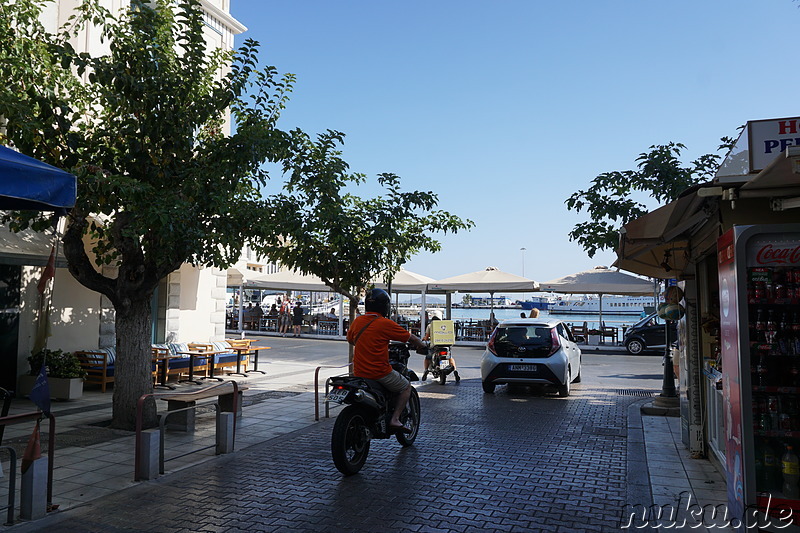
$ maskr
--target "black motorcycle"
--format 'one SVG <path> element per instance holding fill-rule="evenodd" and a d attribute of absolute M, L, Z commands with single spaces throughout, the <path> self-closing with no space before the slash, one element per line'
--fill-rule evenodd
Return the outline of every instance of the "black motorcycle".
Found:
<path fill-rule="evenodd" d="M 417 438 L 420 422 L 420 405 L 418 393 L 415 388 L 411 386 L 411 395 L 407 405 L 400 417 L 401 422 L 411 432 L 403 432 L 389 429 L 389 424 L 394 408 L 393 395 L 375 380 L 346 375 L 331 378 L 331 389 L 327 396 L 327 400 L 348 404 L 337 417 L 332 434 L 331 449 L 334 463 L 338 470 L 347 476 L 355 474 L 362 468 L 366 461 L 372 439 L 387 439 L 394 435 L 399 443 L 404 447 L 411 446 Z M 410 381 L 418 381 L 416 374 L 406 366 L 411 352 L 406 344 L 391 342 L 389 349 L 389 357 L 391 366 Z"/>
<path fill-rule="evenodd" d="M 428 371 L 434 380 L 438 380 L 442 386 L 446 383 L 447 378 L 455 369 L 450 363 L 450 346 L 430 346 L 431 359 Z"/>

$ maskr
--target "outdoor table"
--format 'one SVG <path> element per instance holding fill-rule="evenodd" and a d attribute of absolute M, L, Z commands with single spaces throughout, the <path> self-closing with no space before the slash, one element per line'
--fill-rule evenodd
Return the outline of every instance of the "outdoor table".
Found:
<path fill-rule="evenodd" d="M 256 372 L 266 374 L 265 371 L 258 370 L 258 353 L 260 350 L 271 349 L 271 347 L 261 346 L 243 346 L 239 347 L 232 347 L 231 349 L 237 352 L 237 361 L 236 372 L 230 373 L 233 375 L 238 375 L 247 376 L 247 373 Z M 253 370 L 248 370 L 244 372 L 241 372 L 241 364 L 242 356 L 251 352 L 254 357 L 253 362 Z"/>
<path fill-rule="evenodd" d="M 157 386 L 173 390 L 176 388 L 167 383 L 168 371 L 168 363 L 170 359 L 177 358 L 176 356 L 169 354 L 160 354 L 154 353 L 152 358 L 153 362 L 158 366 L 159 383 L 155 386 Z"/>
<path fill-rule="evenodd" d="M 189 372 L 188 379 L 180 380 L 182 382 L 192 382 L 200 385 L 200 381 L 194 379 L 194 365 L 195 357 L 210 356 L 210 376 L 202 376 L 197 379 L 215 379 L 219 381 L 224 381 L 223 378 L 215 377 L 213 374 L 214 363 L 213 356 L 222 352 L 210 350 L 209 351 L 195 350 L 190 351 L 177 352 L 176 355 L 189 355 Z M 208 360 L 206 364 L 209 364 Z"/>

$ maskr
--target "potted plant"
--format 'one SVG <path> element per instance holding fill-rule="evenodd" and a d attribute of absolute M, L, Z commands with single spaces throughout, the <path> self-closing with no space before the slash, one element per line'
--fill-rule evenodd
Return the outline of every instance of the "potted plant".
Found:
<path fill-rule="evenodd" d="M 79 360 L 73 353 L 60 350 L 52 350 L 44 348 L 28 357 L 30 368 L 30 373 L 19 377 L 19 392 L 23 395 L 29 394 L 37 377 L 40 372 L 43 361 L 46 362 L 48 381 L 51 398 L 56 399 L 70 400 L 80 398 L 82 394 L 85 372 L 82 368 Z"/>

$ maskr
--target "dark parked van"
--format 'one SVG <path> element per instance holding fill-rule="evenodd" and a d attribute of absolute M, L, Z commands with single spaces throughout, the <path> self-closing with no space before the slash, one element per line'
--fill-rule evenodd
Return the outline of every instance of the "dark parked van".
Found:
<path fill-rule="evenodd" d="M 641 320 L 626 331 L 623 341 L 628 353 L 635 355 L 641 354 L 644 350 L 652 350 L 659 349 L 664 350 L 666 343 L 666 324 L 668 323 L 670 328 L 670 340 L 674 343 L 677 339 L 677 326 L 675 321 L 668 322 L 653 313 Z"/>

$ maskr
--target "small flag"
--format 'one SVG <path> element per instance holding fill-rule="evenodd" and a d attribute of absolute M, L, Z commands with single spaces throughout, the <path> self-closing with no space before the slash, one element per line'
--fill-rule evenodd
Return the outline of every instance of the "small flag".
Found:
<path fill-rule="evenodd" d="M 50 399 L 49 384 L 47 379 L 46 366 L 46 359 L 42 364 L 40 372 L 36 379 L 29 396 L 30 400 L 48 417 L 50 414 Z"/>
<path fill-rule="evenodd" d="M 38 283 L 38 290 L 39 294 L 43 294 L 47 287 L 49 280 L 53 278 L 55 273 L 55 244 L 51 248 L 51 253 L 48 260 L 47 264 Z"/>
<path fill-rule="evenodd" d="M 37 420 L 36 424 L 27 444 L 21 460 L 21 473 L 25 473 L 33 463 L 37 459 L 41 458 L 40 433 L 40 427 L 39 420 Z"/>

